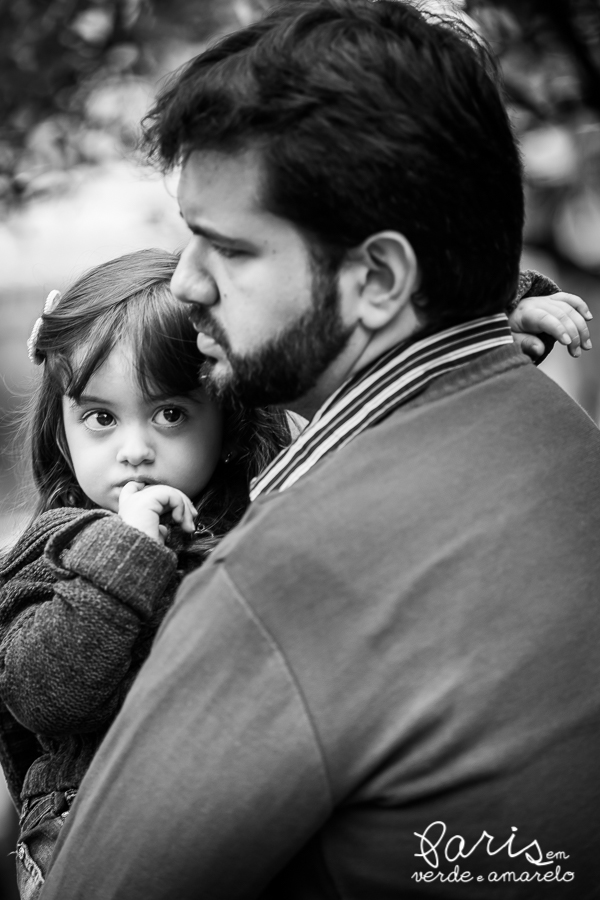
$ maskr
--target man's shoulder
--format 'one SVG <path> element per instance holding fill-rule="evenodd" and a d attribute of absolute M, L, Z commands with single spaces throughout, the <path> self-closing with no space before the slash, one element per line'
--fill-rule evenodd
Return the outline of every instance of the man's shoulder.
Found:
<path fill-rule="evenodd" d="M 531 459 L 539 453 L 540 466 L 549 452 L 558 455 L 573 450 L 596 455 L 600 453 L 600 431 L 588 414 L 557 384 L 520 352 L 516 345 L 493 350 L 481 357 L 436 379 L 423 391 L 365 436 L 364 443 L 370 442 L 369 454 L 376 457 L 378 444 L 383 453 L 393 445 L 416 451 L 410 463 L 418 469 L 419 459 L 425 467 L 441 462 L 442 446 L 445 454 L 455 454 L 470 466 L 477 466 L 489 445 L 493 445 L 498 473 L 502 473 L 503 461 L 518 460 L 520 452 Z"/>
<path fill-rule="evenodd" d="M 585 518 L 591 530 L 600 527 L 600 438 L 596 425 L 558 386 L 521 357 L 502 350 L 439 379 L 427 391 L 319 462 L 289 489 L 264 495 L 252 504 L 241 524 L 213 551 L 205 572 L 222 563 L 243 595 L 262 607 L 278 603 L 282 594 L 322 597 L 329 591 L 327 603 L 333 607 L 353 584 L 365 586 L 365 580 L 380 581 L 388 569 L 401 586 L 406 564 L 395 574 L 400 556 L 422 559 L 424 565 L 458 532 L 477 528 L 483 540 L 512 542 L 517 532 L 529 529 L 558 540 L 559 533 L 549 533 L 555 522 L 554 511 L 560 508 L 565 528 Z"/>
<path fill-rule="evenodd" d="M 434 552 L 436 540 L 443 543 L 454 528 L 467 528 L 470 522 L 479 522 L 482 533 L 492 536 L 508 521 L 543 529 L 542 520 L 556 508 L 562 508 L 566 524 L 580 516 L 579 503 L 590 523 L 600 505 L 600 434 L 594 423 L 561 389 L 531 364 L 504 365 L 490 358 L 483 371 L 474 364 L 440 379 L 420 396 L 321 461 L 288 490 L 260 497 L 251 507 L 243 521 L 213 554 L 215 561 L 222 560 L 235 580 L 253 593 L 267 584 L 269 594 L 293 589 L 297 596 L 299 584 L 320 589 L 328 577 L 346 583 L 363 564 L 372 564 L 374 580 L 379 567 L 394 563 L 400 548 L 416 554 Z M 490 519 L 490 510 L 495 510 L 497 519 Z"/>
<path fill-rule="evenodd" d="M 263 663 L 275 653 L 298 686 L 333 771 L 344 773 L 337 787 L 344 790 L 373 765 L 373 746 L 400 746 L 410 728 L 426 718 L 432 730 L 419 744 L 420 757 L 433 759 L 446 724 L 451 721 L 467 736 L 479 729 L 484 755 L 501 740 L 508 759 L 514 727 L 504 732 L 504 709 L 525 733 L 534 714 L 541 734 L 549 729 L 559 700 L 555 698 L 535 712 L 554 679 L 553 661 L 560 656 L 565 671 L 577 672 L 580 646 L 598 646 L 597 595 L 600 562 L 595 546 L 600 523 L 600 444 L 594 424 L 533 366 L 520 365 L 456 390 L 441 390 L 435 399 L 400 409 L 318 465 L 288 490 L 261 497 L 187 587 L 188 613 L 199 634 L 226 633 L 242 621 L 244 648 L 260 644 Z M 499 710 L 499 721 L 482 730 L 479 709 Z M 523 671 L 531 682 L 526 703 L 520 681 Z M 550 440 L 559 422 L 565 424 L 565 436 Z M 591 697 L 588 675 L 577 683 Z M 401 771 L 398 784 L 410 783 L 409 773 Z"/>

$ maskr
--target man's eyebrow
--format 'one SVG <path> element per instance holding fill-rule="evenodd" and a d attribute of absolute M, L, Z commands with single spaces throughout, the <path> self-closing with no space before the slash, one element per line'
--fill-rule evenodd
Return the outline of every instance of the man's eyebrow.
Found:
<path fill-rule="evenodd" d="M 180 210 L 180 216 L 185 221 L 188 228 L 193 234 L 206 238 L 211 241 L 232 243 L 236 243 L 236 238 L 224 235 L 213 229 L 208 226 L 188 222 L 182 212 Z"/>

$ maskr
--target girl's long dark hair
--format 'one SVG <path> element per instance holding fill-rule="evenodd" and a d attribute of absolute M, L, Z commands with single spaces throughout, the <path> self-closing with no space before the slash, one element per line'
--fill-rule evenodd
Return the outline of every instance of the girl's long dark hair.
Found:
<path fill-rule="evenodd" d="M 198 389 L 198 374 L 202 359 L 196 345 L 195 333 L 183 306 L 174 300 L 168 288 L 179 257 L 162 250 L 150 249 L 129 254 L 95 267 L 76 281 L 64 294 L 51 312 L 43 315 L 35 347 L 37 359 L 43 361 L 41 375 L 27 412 L 27 435 L 32 473 L 39 497 L 34 516 L 51 509 L 68 506 L 94 508 L 75 480 L 63 425 L 62 398 L 65 394 L 78 401 L 88 382 L 120 340 L 127 339 L 141 390 L 147 395 L 165 394 L 184 395 Z M 241 517 L 249 501 L 249 483 L 291 439 L 285 412 L 275 409 L 224 409 L 224 445 L 227 449 L 227 462 L 221 459 L 201 497 L 193 498 L 198 510 L 198 531 L 193 541 L 174 531 L 171 544 L 179 552 L 185 567 L 193 567 Z"/>

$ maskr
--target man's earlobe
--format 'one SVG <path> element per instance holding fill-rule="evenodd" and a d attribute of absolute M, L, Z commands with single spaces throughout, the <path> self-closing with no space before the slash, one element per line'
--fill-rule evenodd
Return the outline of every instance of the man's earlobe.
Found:
<path fill-rule="evenodd" d="M 364 283 L 362 287 L 359 311 L 360 320 L 367 329 L 378 330 L 385 327 L 398 317 L 410 303 L 411 297 L 417 289 L 420 281 L 418 263 L 412 246 L 405 236 L 395 231 L 384 231 L 371 236 L 361 245 L 360 250 L 365 271 Z"/>

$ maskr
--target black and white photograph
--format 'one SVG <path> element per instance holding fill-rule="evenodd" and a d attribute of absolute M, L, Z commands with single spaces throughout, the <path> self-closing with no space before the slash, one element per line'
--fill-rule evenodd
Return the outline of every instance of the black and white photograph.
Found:
<path fill-rule="evenodd" d="M 0 0 L 0 900 L 600 900 L 600 348 L 600 0 Z"/>

